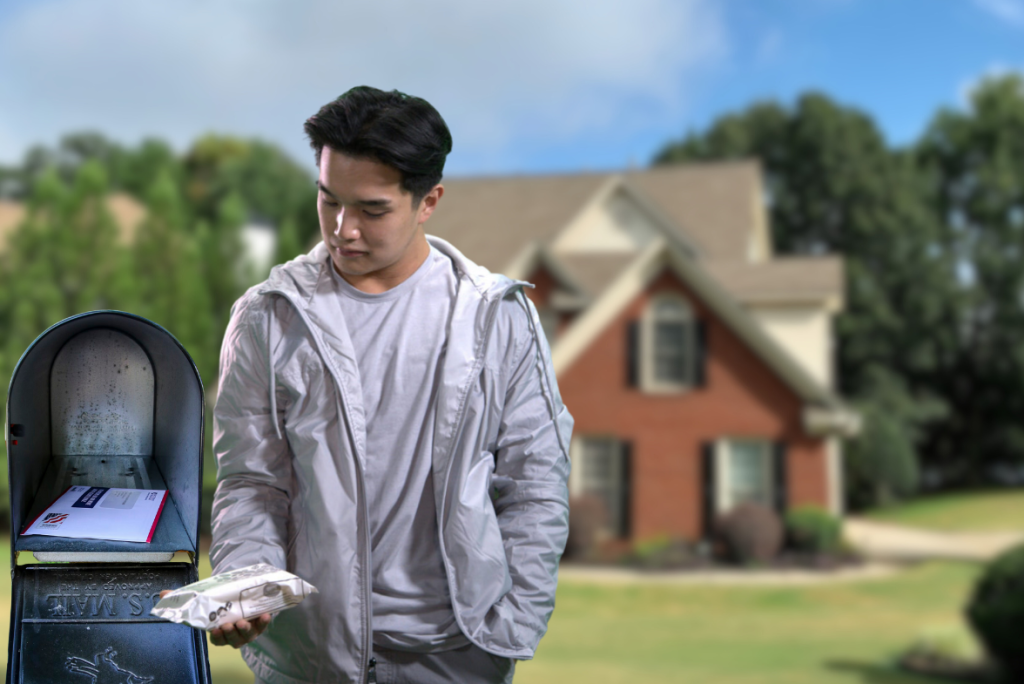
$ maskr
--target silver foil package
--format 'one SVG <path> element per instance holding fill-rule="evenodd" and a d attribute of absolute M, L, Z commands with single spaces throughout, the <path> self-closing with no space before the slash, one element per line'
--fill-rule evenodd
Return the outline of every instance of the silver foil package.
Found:
<path fill-rule="evenodd" d="M 152 609 L 151 614 L 174 622 L 187 624 L 198 629 L 209 630 L 243 619 L 254 619 L 265 613 L 274 614 L 299 604 L 312 593 L 318 593 L 316 588 L 295 575 L 267 564 L 260 563 L 220 574 L 179 588 L 162 598 Z"/>

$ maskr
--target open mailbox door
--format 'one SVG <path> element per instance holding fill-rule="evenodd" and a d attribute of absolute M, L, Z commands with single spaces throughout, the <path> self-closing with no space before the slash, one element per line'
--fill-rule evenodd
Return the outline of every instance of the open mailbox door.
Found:
<path fill-rule="evenodd" d="M 95 311 L 70 317 L 45 330 L 24 352 L 13 373 L 7 397 L 6 428 L 11 524 L 12 603 L 7 678 L 8 684 L 138 682 L 210 683 L 206 635 L 200 630 L 149 615 L 162 589 L 174 589 L 198 580 L 198 554 L 205 392 L 191 356 L 167 330 L 139 316 L 117 311 Z M 20 535 L 27 525 L 71 485 L 168 490 L 168 497 L 149 543 Z M 19 555 L 29 551 L 39 563 L 18 565 Z M 171 562 L 178 551 L 188 553 L 189 562 Z"/>

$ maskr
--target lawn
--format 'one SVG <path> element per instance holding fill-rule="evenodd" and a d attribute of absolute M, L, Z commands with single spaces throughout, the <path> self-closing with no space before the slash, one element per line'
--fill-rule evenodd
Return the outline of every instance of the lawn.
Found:
<path fill-rule="evenodd" d="M 535 660 L 519 664 L 516 681 L 522 684 L 570 683 L 681 682 L 707 684 L 912 684 L 933 681 L 897 673 L 889 663 L 925 625 L 962 624 L 959 615 L 979 566 L 954 563 L 931 563 L 908 570 L 901 576 L 849 584 L 800 588 L 659 586 L 655 585 L 609 586 L 563 581 L 560 585 L 555 614 Z M 254 680 L 234 649 L 210 647 L 214 684 L 248 684 Z M 0 592 L 0 609 L 10 613 L 9 583 Z M 209 564 L 203 559 L 201 576 L 209 575 Z"/>
<path fill-rule="evenodd" d="M 1024 488 L 981 490 L 923 496 L 909 502 L 856 514 L 867 519 L 919 527 L 939 531 L 957 532 L 1024 530 Z"/>

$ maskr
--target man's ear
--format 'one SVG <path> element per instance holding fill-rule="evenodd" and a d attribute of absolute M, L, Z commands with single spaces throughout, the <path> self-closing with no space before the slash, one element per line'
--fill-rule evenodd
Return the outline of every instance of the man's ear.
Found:
<path fill-rule="evenodd" d="M 444 193 L 444 185 L 438 184 L 431 189 L 424 197 L 421 201 L 418 210 L 417 224 L 422 224 L 430 217 L 436 207 L 438 202 Z"/>

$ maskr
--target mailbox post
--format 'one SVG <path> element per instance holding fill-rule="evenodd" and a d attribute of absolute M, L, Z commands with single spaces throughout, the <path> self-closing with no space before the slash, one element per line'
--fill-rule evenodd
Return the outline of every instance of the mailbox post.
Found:
<path fill-rule="evenodd" d="M 210 684 L 205 632 L 151 616 L 150 611 L 163 589 L 173 589 L 197 581 L 202 467 L 204 395 L 201 379 L 189 354 L 164 328 L 139 316 L 117 311 L 93 311 L 68 318 L 47 329 L 26 349 L 14 371 L 8 392 L 5 429 L 10 494 L 12 599 L 7 684 L 160 682 Z M 20 535 L 25 526 L 71 485 L 168 490 L 169 495 L 150 543 Z M 30 551 L 38 563 L 18 565 L 19 556 Z M 188 562 L 171 561 L 179 550 L 188 554 Z"/>

